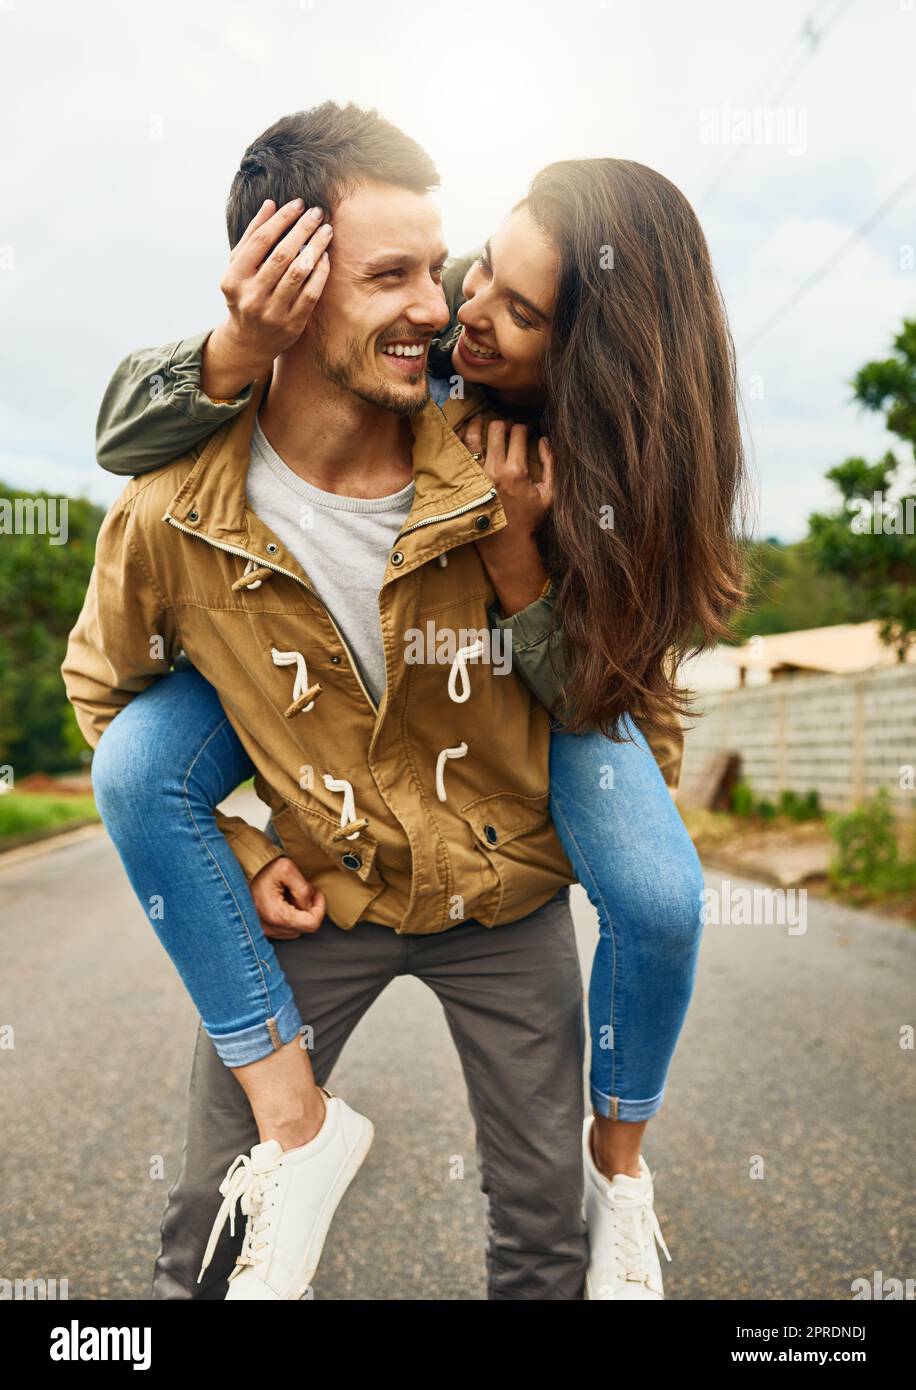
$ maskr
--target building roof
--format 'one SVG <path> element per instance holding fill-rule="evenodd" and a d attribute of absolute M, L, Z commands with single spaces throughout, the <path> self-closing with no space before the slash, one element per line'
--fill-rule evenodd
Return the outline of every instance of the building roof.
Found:
<path fill-rule="evenodd" d="M 724 649 L 723 654 L 727 660 L 744 669 L 771 672 L 780 668 L 823 673 L 844 674 L 897 664 L 897 649 L 882 642 L 879 635 L 880 625 L 876 620 L 859 624 L 839 624 L 825 627 L 754 637 L 740 647 Z M 907 651 L 907 662 L 916 664 L 916 644 Z"/>

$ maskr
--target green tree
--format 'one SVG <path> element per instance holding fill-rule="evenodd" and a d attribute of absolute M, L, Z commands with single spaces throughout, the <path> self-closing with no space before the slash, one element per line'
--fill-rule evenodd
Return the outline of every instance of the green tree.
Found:
<path fill-rule="evenodd" d="M 841 493 L 841 503 L 832 513 L 814 513 L 809 519 L 809 537 L 819 568 L 825 573 L 843 575 L 857 587 L 868 603 L 868 616 L 880 620 L 882 640 L 896 647 L 901 660 L 905 659 L 907 648 L 916 641 L 916 502 L 909 457 L 901 460 L 890 450 L 876 464 L 859 457 L 849 458 L 826 473 Z M 887 429 L 898 436 L 916 457 L 916 320 L 905 320 L 901 331 L 894 340 L 894 356 L 865 364 L 852 380 L 853 397 L 867 409 L 885 414 Z"/>
<path fill-rule="evenodd" d="M 72 769 L 79 761 L 79 749 L 84 746 L 66 698 L 60 672 L 69 633 L 80 611 L 93 564 L 95 539 L 105 511 L 84 498 L 67 498 L 66 543 L 51 544 L 49 534 L 33 533 L 15 523 L 15 502 L 63 502 L 43 492 L 27 493 L 0 485 L 0 764 L 12 764 L 16 778 L 34 771 L 56 772 Z"/>
<path fill-rule="evenodd" d="M 746 557 L 749 591 L 747 606 L 732 625 L 736 641 L 744 641 L 755 635 L 766 635 L 834 624 L 863 621 L 871 616 L 864 595 L 842 575 L 821 573 L 809 540 L 784 545 L 774 538 L 749 545 Z"/>

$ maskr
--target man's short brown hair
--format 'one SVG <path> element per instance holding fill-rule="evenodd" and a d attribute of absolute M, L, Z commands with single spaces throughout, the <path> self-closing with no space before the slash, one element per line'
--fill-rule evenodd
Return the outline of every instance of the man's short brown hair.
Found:
<path fill-rule="evenodd" d="M 432 160 L 413 139 L 372 110 L 364 110 L 351 103 L 342 107 L 329 100 L 316 107 L 281 118 L 248 147 L 231 186 L 226 212 L 230 246 L 234 247 L 266 199 L 274 199 L 278 208 L 300 196 L 307 207 L 320 206 L 328 216 L 336 204 L 361 182 L 371 180 L 425 193 L 438 186 L 440 179 Z"/>

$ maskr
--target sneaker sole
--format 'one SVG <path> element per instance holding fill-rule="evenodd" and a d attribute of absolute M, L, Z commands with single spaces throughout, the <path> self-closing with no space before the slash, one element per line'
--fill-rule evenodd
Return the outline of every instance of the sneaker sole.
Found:
<path fill-rule="evenodd" d="M 584 1288 L 583 1301 L 665 1301 L 664 1293 L 659 1297 L 651 1299 L 641 1300 L 595 1300 L 592 1296 L 590 1290 L 590 1285 L 588 1275 L 586 1275 L 585 1286 Z"/>
<path fill-rule="evenodd" d="M 342 1167 L 325 1202 L 308 1257 L 308 1264 L 294 1286 L 295 1291 L 288 1296 L 290 1301 L 300 1301 L 304 1299 L 319 1265 L 327 1235 L 335 1213 L 346 1191 L 362 1165 L 374 1140 L 374 1124 L 366 1118 L 365 1127 Z"/>

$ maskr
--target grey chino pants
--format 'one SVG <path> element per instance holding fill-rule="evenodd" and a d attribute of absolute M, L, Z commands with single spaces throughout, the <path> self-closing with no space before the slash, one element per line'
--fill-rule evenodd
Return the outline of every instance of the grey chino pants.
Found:
<path fill-rule="evenodd" d="M 471 921 L 431 936 L 399 935 L 386 926 L 365 922 L 346 932 L 326 920 L 315 934 L 273 943 L 305 1023 L 313 1028 L 312 1062 L 317 1083 L 326 1085 L 347 1038 L 381 991 L 396 975 L 412 974 L 433 989 L 441 1003 L 461 1060 L 477 1137 L 477 1158 L 488 1203 L 488 1299 L 582 1300 L 587 1256 L 586 1234 L 581 1211 L 584 1031 L 582 982 L 569 907 L 569 890 L 564 888 L 549 903 L 519 921 L 490 929 Z M 190 1078 L 187 1132 L 179 1174 L 168 1194 L 153 1282 L 154 1300 L 222 1299 L 245 1229 L 240 1212 L 233 1239 L 227 1223 L 202 1283 L 196 1284 L 203 1253 L 220 1201 L 219 1185 L 236 1155 L 249 1152 L 259 1140 L 248 1100 L 200 1026 Z"/>

